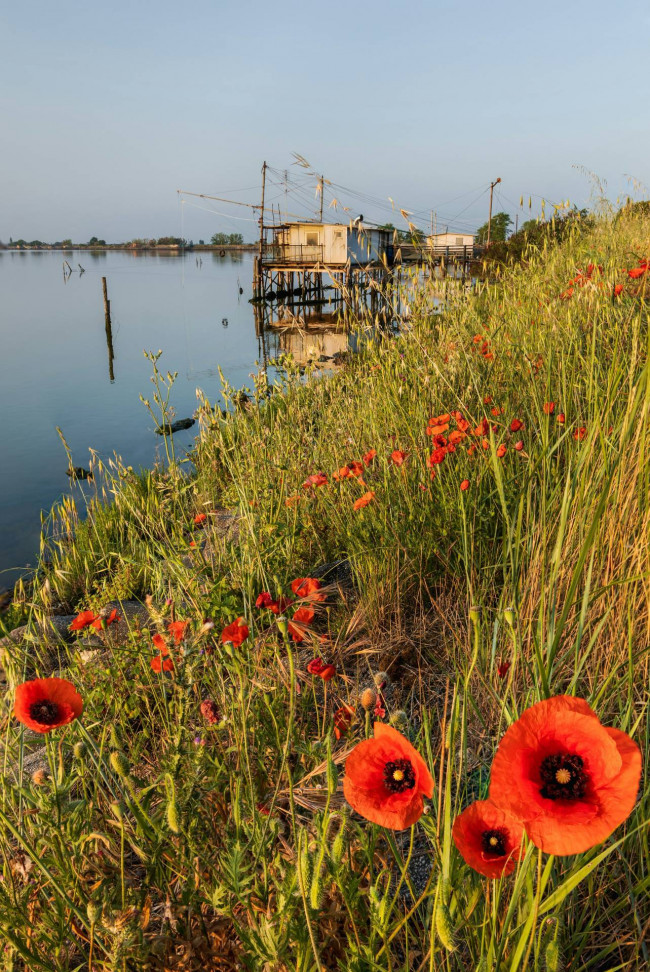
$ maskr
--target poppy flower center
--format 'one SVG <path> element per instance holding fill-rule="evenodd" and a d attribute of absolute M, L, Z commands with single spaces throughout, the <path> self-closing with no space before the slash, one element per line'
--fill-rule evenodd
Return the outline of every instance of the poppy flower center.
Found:
<path fill-rule="evenodd" d="M 506 850 L 507 832 L 503 829 L 491 829 L 483 832 L 481 838 L 482 849 L 485 854 L 497 857 L 505 856 Z"/>
<path fill-rule="evenodd" d="M 43 725 L 53 725 L 59 720 L 59 707 L 57 703 L 49 700 L 41 700 L 30 705 L 30 718 L 36 722 Z"/>
<path fill-rule="evenodd" d="M 403 758 L 386 763 L 384 770 L 384 782 L 387 789 L 392 793 L 400 793 L 415 786 L 415 775 L 413 767 L 411 763 L 408 759 Z"/>
<path fill-rule="evenodd" d="M 581 799 L 586 792 L 588 777 L 583 768 L 584 764 L 580 756 L 573 754 L 556 754 L 545 758 L 540 765 L 540 774 L 543 784 L 540 792 L 543 797 L 553 800 L 574 800 Z"/>

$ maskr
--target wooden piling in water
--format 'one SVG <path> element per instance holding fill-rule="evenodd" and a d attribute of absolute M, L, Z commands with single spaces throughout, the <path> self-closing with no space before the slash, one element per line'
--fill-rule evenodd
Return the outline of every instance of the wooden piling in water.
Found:
<path fill-rule="evenodd" d="M 110 303 L 107 292 L 107 281 L 106 277 L 102 277 L 102 285 L 103 299 L 105 318 L 105 326 L 109 365 L 109 378 L 111 382 L 114 381 L 114 367 L 113 369 L 114 354 L 112 334 L 112 325 L 110 311 Z"/>

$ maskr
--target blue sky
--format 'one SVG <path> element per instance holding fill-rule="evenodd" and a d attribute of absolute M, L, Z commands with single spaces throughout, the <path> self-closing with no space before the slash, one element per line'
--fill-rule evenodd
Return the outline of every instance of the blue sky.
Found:
<path fill-rule="evenodd" d="M 300 2 L 130 0 L 9 3 L 2 0 L 3 78 L 0 94 L 4 148 L 0 158 L 0 237 L 87 240 L 92 234 L 110 241 L 180 233 L 197 240 L 220 230 L 255 235 L 252 213 L 215 203 L 179 206 L 177 188 L 218 195 L 241 189 L 232 198 L 258 201 L 262 160 L 302 181 L 307 174 L 291 162 L 296 151 L 333 182 L 373 198 L 334 191 L 340 202 L 376 221 L 391 219 L 389 197 L 424 221 L 430 209 L 439 212 L 438 224 L 467 229 L 486 220 L 488 182 L 503 178 L 494 206 L 516 215 L 521 195 L 537 215 L 541 199 L 587 204 L 593 187 L 579 165 L 606 181 L 610 198 L 633 191 L 628 176 L 650 186 L 649 67 L 650 7 L 645 0 L 528 3 L 433 0 L 402 5 L 381 0 L 333 0 L 328 5 Z M 313 190 L 307 184 L 290 210 L 308 214 Z M 270 188 L 283 206 L 282 187 Z"/>

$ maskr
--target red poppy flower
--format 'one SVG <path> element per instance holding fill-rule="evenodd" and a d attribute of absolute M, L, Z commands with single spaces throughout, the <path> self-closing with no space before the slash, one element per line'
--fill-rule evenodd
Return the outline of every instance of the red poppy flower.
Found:
<path fill-rule="evenodd" d="M 303 484 L 303 488 L 308 488 L 312 487 L 317 488 L 325 485 L 328 481 L 328 477 L 324 473 L 320 472 L 316 474 L 310 474 Z"/>
<path fill-rule="evenodd" d="M 153 635 L 152 641 L 155 647 L 159 649 L 164 655 L 168 654 L 168 647 L 164 636 L 160 634 Z"/>
<path fill-rule="evenodd" d="M 523 834 L 523 827 L 515 817 L 497 807 L 489 800 L 475 802 L 468 807 L 455 819 L 452 830 L 452 837 L 457 848 L 467 864 L 482 875 L 492 878 L 500 878 L 514 871 L 516 861 L 521 857 L 521 845 Z"/>
<path fill-rule="evenodd" d="M 75 631 L 82 630 L 86 627 L 94 624 L 98 620 L 98 616 L 92 610 L 87 610 L 80 613 L 71 623 L 69 627 L 70 631 Z"/>
<path fill-rule="evenodd" d="M 587 431 L 586 427 L 582 426 L 575 429 L 573 433 L 573 437 L 578 441 L 582 441 L 586 437 Z"/>
<path fill-rule="evenodd" d="M 515 443 L 513 447 L 516 451 L 520 452 L 523 450 L 524 446 L 523 440 L 520 440 Z"/>
<path fill-rule="evenodd" d="M 473 343 L 478 344 L 482 342 L 483 340 L 483 335 L 478 334 L 473 337 Z"/>
<path fill-rule="evenodd" d="M 375 458 L 378 452 L 374 449 L 370 449 L 362 458 L 365 465 L 369 466 Z"/>
<path fill-rule="evenodd" d="M 293 506 L 301 500 L 301 495 L 294 495 L 285 499 L 285 506 L 288 507 Z"/>
<path fill-rule="evenodd" d="M 482 436 L 486 435 L 489 429 L 489 423 L 488 418 L 484 417 L 480 424 L 472 431 L 475 436 Z"/>
<path fill-rule="evenodd" d="M 321 601 L 325 599 L 325 595 L 321 594 L 317 594 L 322 586 L 322 582 L 318 578 L 303 577 L 295 579 L 291 583 L 291 588 L 294 594 L 299 598 L 305 598 L 309 597 L 313 600 Z"/>
<path fill-rule="evenodd" d="M 308 625 L 313 621 L 314 615 L 314 609 L 303 606 L 296 610 L 291 621 L 288 622 L 288 631 L 295 643 L 302 643 L 306 634 Z"/>
<path fill-rule="evenodd" d="M 195 516 L 193 521 L 196 526 L 200 526 L 205 522 L 207 518 L 207 513 L 201 512 Z"/>
<path fill-rule="evenodd" d="M 486 404 L 490 404 L 493 400 L 491 395 L 486 395 L 485 397 L 484 395 L 483 403 Z"/>
<path fill-rule="evenodd" d="M 569 299 L 573 296 L 573 291 L 574 293 L 573 287 L 569 287 L 568 289 L 559 294 L 560 298 L 564 300 Z"/>
<path fill-rule="evenodd" d="M 559 413 L 556 420 L 558 424 L 563 425 L 565 424 L 565 414 L 563 413 Z"/>
<path fill-rule="evenodd" d="M 434 436 L 441 435 L 448 430 L 449 426 L 448 421 L 447 423 L 440 423 L 433 425 L 428 426 L 426 430 L 426 434 L 430 436 Z"/>
<path fill-rule="evenodd" d="M 613 292 L 613 296 L 616 297 L 620 296 L 624 289 L 624 285 L 622 284 L 616 284 L 614 287 Z"/>
<path fill-rule="evenodd" d="M 647 260 L 642 260 L 637 267 L 630 270 L 628 270 L 628 277 L 631 279 L 637 279 L 644 275 L 648 270 L 650 266 L 650 262 Z"/>
<path fill-rule="evenodd" d="M 375 491 L 368 491 L 355 501 L 353 508 L 355 511 L 365 507 L 374 500 L 375 496 Z"/>
<path fill-rule="evenodd" d="M 325 666 L 322 658 L 318 657 L 309 662 L 307 666 L 307 670 L 310 674 L 315 675 L 319 675 Z"/>
<path fill-rule="evenodd" d="M 439 464 L 443 462 L 447 453 L 446 447 L 438 447 L 431 453 L 427 460 L 427 465 L 431 467 L 431 466 Z"/>
<path fill-rule="evenodd" d="M 362 462 L 354 461 L 342 467 L 332 476 L 336 481 L 350 477 L 361 477 L 364 470 Z"/>
<path fill-rule="evenodd" d="M 397 466 L 401 466 L 407 458 L 408 454 L 400 450 L 394 450 L 389 458 L 390 462 Z"/>
<path fill-rule="evenodd" d="M 390 829 L 403 830 L 415 823 L 424 811 L 423 796 L 431 797 L 433 793 L 433 779 L 423 759 L 403 735 L 388 725 L 378 722 L 374 726 L 374 738 L 362 741 L 351 751 L 346 761 L 343 788 L 346 800 L 360 815 L 373 822 Z"/>
<path fill-rule="evenodd" d="M 524 427 L 523 421 L 518 419 L 513 419 L 510 425 L 510 431 L 514 433 L 518 431 Z"/>
<path fill-rule="evenodd" d="M 605 840 L 631 814 L 637 795 L 641 770 L 641 754 L 637 745 L 623 732 L 605 727 L 584 700 L 567 696 L 556 696 L 533 705 L 507 730 L 500 743 L 492 765 L 490 799 L 504 810 L 517 816 L 523 823 L 532 842 L 547 853 L 563 856 L 581 853 Z"/>
<path fill-rule="evenodd" d="M 500 663 L 497 669 L 497 673 L 500 678 L 504 678 L 511 667 L 511 663 L 508 661 Z"/>
<path fill-rule="evenodd" d="M 430 426 L 435 426 L 444 424 L 449 423 L 451 417 L 450 413 L 445 413 L 440 415 L 430 418 L 428 424 Z"/>
<path fill-rule="evenodd" d="M 260 593 L 256 599 L 255 606 L 259 608 L 268 608 L 274 603 L 270 593 L 265 591 Z"/>
<path fill-rule="evenodd" d="M 467 479 L 465 479 L 461 481 L 460 486 L 460 490 L 462 491 L 466 491 L 469 487 L 471 482 Z"/>
<path fill-rule="evenodd" d="M 491 414 L 496 417 L 503 413 L 504 409 L 502 407 L 496 406 L 491 409 Z"/>
<path fill-rule="evenodd" d="M 150 660 L 150 665 L 153 671 L 157 673 L 164 672 L 170 672 L 174 670 L 174 663 L 171 657 L 169 657 L 168 652 L 162 652 Z"/>
<path fill-rule="evenodd" d="M 468 447 L 467 452 L 469 456 L 472 456 L 474 452 L 475 452 L 477 447 L 476 444 L 473 444 Z"/>
<path fill-rule="evenodd" d="M 329 681 L 337 674 L 335 665 L 330 664 L 326 664 L 321 670 L 318 674 L 325 682 Z"/>
<path fill-rule="evenodd" d="M 173 621 L 168 624 L 168 631 L 172 636 L 175 643 L 178 644 L 182 641 L 185 635 L 185 632 L 189 625 L 189 621 Z"/>
<path fill-rule="evenodd" d="M 449 440 L 450 445 L 454 445 L 464 440 L 467 436 L 466 432 L 456 429 L 450 433 Z"/>
<path fill-rule="evenodd" d="M 247 626 L 243 617 L 239 617 L 229 625 L 224 628 L 221 634 L 221 639 L 223 643 L 229 642 L 238 648 L 249 635 L 249 627 Z"/>
<path fill-rule="evenodd" d="M 73 684 L 65 679 L 53 677 L 42 679 L 34 679 L 18 685 L 15 692 L 14 715 L 22 723 L 36 732 L 45 733 L 71 722 L 83 713 L 83 701 Z"/>
<path fill-rule="evenodd" d="M 553 415 L 555 408 L 555 402 L 546 402 L 543 406 L 543 410 L 544 414 L 549 415 Z"/>
<path fill-rule="evenodd" d="M 349 730 L 355 717 L 355 712 L 354 708 L 345 704 L 335 711 L 334 716 L 334 730 L 337 741 Z"/>
<path fill-rule="evenodd" d="M 95 620 L 91 622 L 91 626 L 98 630 L 102 630 L 114 623 L 117 623 L 122 619 L 118 614 L 116 609 L 113 609 L 109 615 L 105 618 L 98 615 Z"/>
<path fill-rule="evenodd" d="M 507 450 L 507 446 L 504 444 L 500 444 L 497 449 L 496 452 L 497 457 L 501 458 L 505 455 Z"/>

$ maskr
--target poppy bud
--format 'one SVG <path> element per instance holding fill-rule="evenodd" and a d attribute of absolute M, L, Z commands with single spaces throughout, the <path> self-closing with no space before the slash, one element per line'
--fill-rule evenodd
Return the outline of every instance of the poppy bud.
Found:
<path fill-rule="evenodd" d="M 373 710 L 377 702 L 377 694 L 374 688 L 368 687 L 361 692 L 360 701 L 361 705 L 366 712 L 369 712 Z"/>
<path fill-rule="evenodd" d="M 509 627 L 514 631 L 515 616 L 515 612 L 513 607 L 510 606 L 504 609 L 504 618 Z"/>
<path fill-rule="evenodd" d="M 123 810 L 121 804 L 116 801 L 110 804 L 110 808 L 117 820 L 121 822 L 123 819 Z"/>
<path fill-rule="evenodd" d="M 473 625 L 477 625 L 480 621 L 481 611 L 481 607 L 476 605 L 470 607 L 469 612 L 469 618 Z"/>
<path fill-rule="evenodd" d="M 89 921 L 91 925 L 95 924 L 101 913 L 100 909 L 94 902 L 90 901 L 87 905 L 87 916 Z"/>
<path fill-rule="evenodd" d="M 387 673 L 383 671 L 379 671 L 373 676 L 373 680 L 378 690 L 382 690 L 388 685 L 389 681 L 389 677 Z"/>
<path fill-rule="evenodd" d="M 401 732 L 405 732 L 409 726 L 408 716 L 404 710 L 397 710 L 391 714 L 389 721 L 390 725 Z"/>
<path fill-rule="evenodd" d="M 283 637 L 286 637 L 288 633 L 288 624 L 286 616 L 282 615 L 277 617 L 276 622 L 279 630 Z"/>
<path fill-rule="evenodd" d="M 545 968 L 548 972 L 563 972 L 565 967 L 564 958 L 558 942 L 554 938 L 550 938 L 546 946 L 544 954 Z"/>
<path fill-rule="evenodd" d="M 82 759 L 86 752 L 86 746 L 83 741 L 79 741 L 75 743 L 73 749 L 73 753 L 74 757 L 78 759 Z"/>
<path fill-rule="evenodd" d="M 332 845 L 330 856 L 334 864 L 338 864 L 341 862 L 345 848 L 345 842 L 344 838 L 346 826 L 346 820 L 344 817 Z"/>
<path fill-rule="evenodd" d="M 109 758 L 111 766 L 114 771 L 119 777 L 124 778 L 128 777 L 130 772 L 130 765 L 124 754 L 118 751 L 112 751 Z"/>
<path fill-rule="evenodd" d="M 175 799 L 170 799 L 167 804 L 166 815 L 169 828 L 174 834 L 181 834 L 180 811 L 178 803 Z"/>
<path fill-rule="evenodd" d="M 436 907 L 435 918 L 435 924 L 438 937 L 443 946 L 450 952 L 455 951 L 454 932 L 453 925 L 448 906 L 443 902 L 441 894 Z"/>

